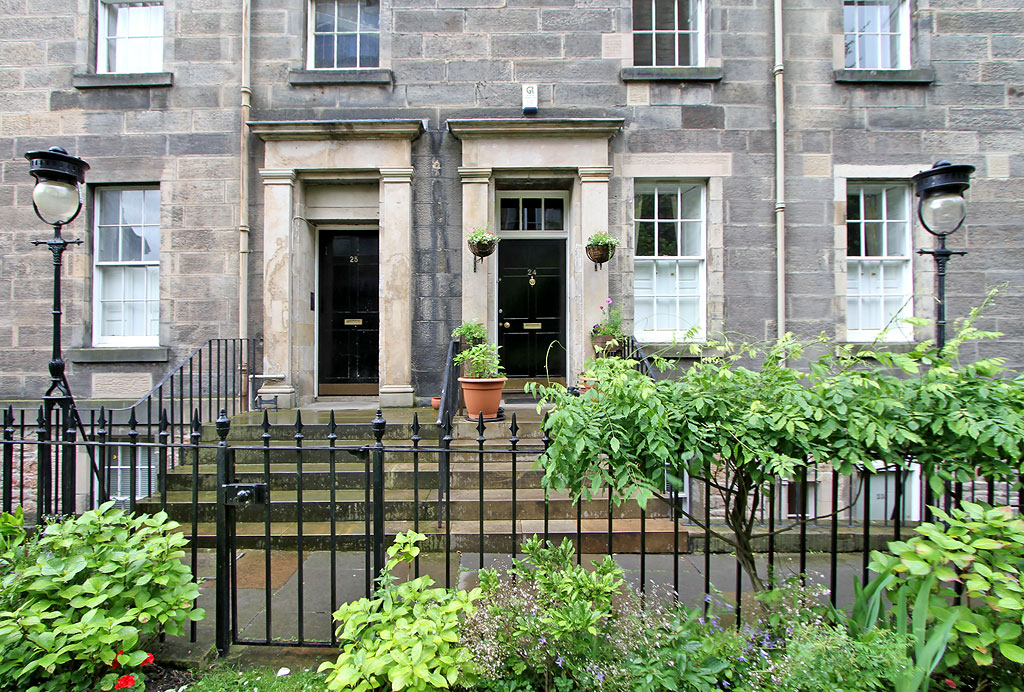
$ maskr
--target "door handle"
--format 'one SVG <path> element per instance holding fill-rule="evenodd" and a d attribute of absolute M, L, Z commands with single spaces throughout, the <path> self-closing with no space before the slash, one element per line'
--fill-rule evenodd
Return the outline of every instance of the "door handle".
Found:
<path fill-rule="evenodd" d="M 510 328 L 510 323 L 506 321 L 506 322 L 503 323 L 503 327 L 507 329 L 508 328 Z"/>

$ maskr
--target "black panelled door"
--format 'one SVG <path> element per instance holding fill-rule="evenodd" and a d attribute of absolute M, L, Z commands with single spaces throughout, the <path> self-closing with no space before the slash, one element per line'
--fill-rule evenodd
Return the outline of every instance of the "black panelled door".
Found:
<path fill-rule="evenodd" d="M 321 231 L 319 243 L 319 271 L 318 364 L 320 394 L 376 394 L 378 379 L 379 328 L 379 258 L 377 229 L 365 231 Z"/>
<path fill-rule="evenodd" d="M 566 369 L 565 313 L 565 240 L 510 239 L 505 237 L 498 246 L 498 341 L 503 364 L 508 378 L 564 378 Z"/>

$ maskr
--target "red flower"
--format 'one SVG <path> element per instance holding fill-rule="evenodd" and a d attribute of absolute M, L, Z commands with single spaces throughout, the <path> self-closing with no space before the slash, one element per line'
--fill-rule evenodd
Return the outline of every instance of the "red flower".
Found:
<path fill-rule="evenodd" d="M 150 664 L 154 662 L 154 655 L 151 653 L 149 653 L 144 661 L 139 665 L 144 666 L 145 666 Z"/>
<path fill-rule="evenodd" d="M 120 667 L 120 663 L 118 661 L 118 656 L 122 655 L 125 652 L 121 651 L 118 651 L 117 655 L 115 656 L 111 666 L 112 669 L 116 669 Z"/>
<path fill-rule="evenodd" d="M 124 675 L 119 678 L 116 682 L 114 686 L 115 690 L 132 687 L 135 685 L 135 677 L 132 675 Z"/>
<path fill-rule="evenodd" d="M 952 689 L 956 689 L 957 685 L 952 679 L 947 678 L 943 681 L 948 687 Z"/>

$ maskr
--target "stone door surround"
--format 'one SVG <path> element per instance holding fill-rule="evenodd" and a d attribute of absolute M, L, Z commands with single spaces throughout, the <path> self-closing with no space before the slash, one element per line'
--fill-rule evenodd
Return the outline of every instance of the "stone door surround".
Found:
<path fill-rule="evenodd" d="M 300 310 L 304 297 L 314 290 L 314 228 L 301 214 L 304 204 L 303 175 L 315 175 L 320 180 L 335 173 L 339 180 L 355 176 L 379 180 L 380 307 L 379 392 L 381 406 L 412 406 L 414 398 L 411 367 L 411 331 L 412 143 L 423 131 L 422 120 L 292 121 L 255 121 L 247 123 L 250 131 L 265 142 L 264 166 L 259 171 L 263 183 L 264 321 L 264 373 L 269 377 L 260 391 L 260 396 L 277 396 L 280 407 L 291 407 L 312 401 L 315 390 L 314 316 L 311 310 Z"/>

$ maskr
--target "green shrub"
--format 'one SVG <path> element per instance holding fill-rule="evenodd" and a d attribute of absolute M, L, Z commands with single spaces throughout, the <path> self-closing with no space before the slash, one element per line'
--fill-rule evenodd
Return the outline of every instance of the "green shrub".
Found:
<path fill-rule="evenodd" d="M 485 326 L 479 322 L 465 322 L 451 332 L 451 339 L 464 339 L 468 346 L 472 346 L 487 341 L 487 331 Z"/>
<path fill-rule="evenodd" d="M 985 688 L 1013 689 L 1024 674 L 1024 644 L 1021 625 L 1024 614 L 1024 588 L 1019 581 L 1024 566 L 1024 520 L 1009 507 L 992 507 L 979 503 L 962 502 L 962 509 L 953 509 L 950 515 L 933 507 L 938 523 L 925 523 L 916 528 L 919 535 L 908 540 L 889 542 L 890 555 L 875 551 L 870 568 L 879 573 L 881 578 L 893 576 L 885 585 L 891 595 L 906 585 L 913 593 L 928 583 L 927 622 L 930 628 L 955 619 L 955 625 L 943 661 L 944 667 L 973 680 L 984 682 Z"/>
<path fill-rule="evenodd" d="M 391 572 L 402 562 L 412 563 L 420 551 L 416 543 L 425 539 L 425 535 L 409 532 L 398 535 L 387 551 L 388 560 L 379 577 L 379 586 L 372 599 L 365 598 L 343 605 L 332 615 L 341 624 L 337 631 L 341 653 L 336 662 L 323 662 L 318 671 L 328 670 L 327 684 L 328 690 L 350 690 L 357 692 L 383 689 L 424 691 L 452 687 L 463 678 L 463 671 L 470 658 L 470 653 L 459 644 L 459 624 L 462 615 L 472 613 L 472 602 L 479 597 L 479 590 L 468 592 L 431 587 L 435 582 L 427 575 L 399 584 Z"/>
<path fill-rule="evenodd" d="M 0 666 L 0 690 L 24 692 L 63 691 L 88 689 L 111 690 L 116 686 L 143 689 L 143 674 L 127 672 L 153 660 L 142 647 L 161 631 L 180 635 L 184 621 L 203 618 L 203 610 L 191 608 L 199 593 L 188 568 L 180 560 L 185 537 L 171 531 L 179 525 L 162 514 L 135 517 L 113 507 L 112 501 L 81 516 L 51 523 L 32 535 L 26 533 L 20 508 L 16 514 L 0 516 L 0 648 L 4 653 Z"/>

